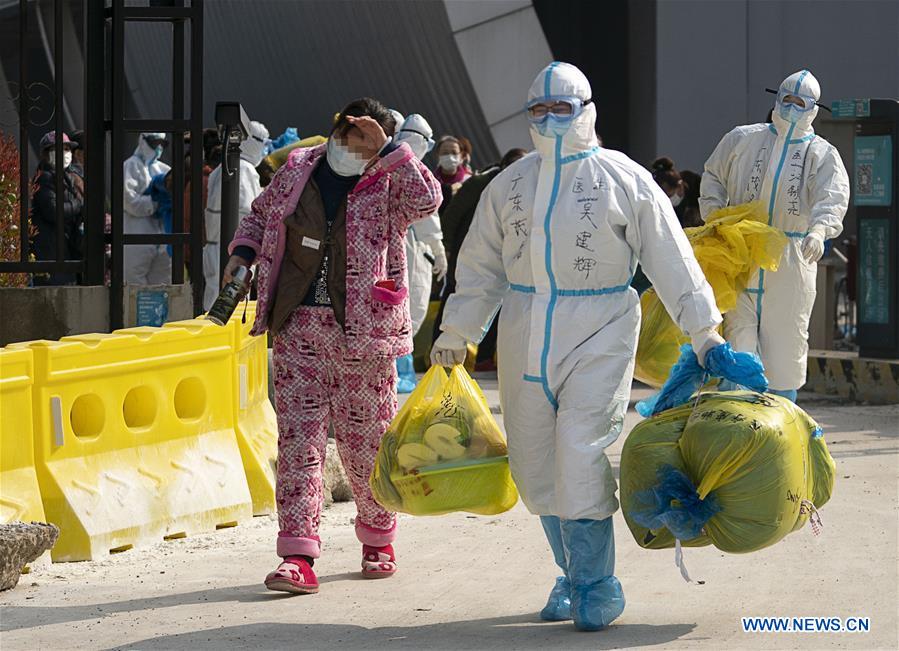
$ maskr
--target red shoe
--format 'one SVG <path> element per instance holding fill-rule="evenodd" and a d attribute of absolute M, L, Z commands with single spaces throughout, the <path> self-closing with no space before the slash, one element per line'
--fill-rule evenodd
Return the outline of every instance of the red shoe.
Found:
<path fill-rule="evenodd" d="M 396 573 L 397 567 L 395 554 L 392 546 L 389 544 L 382 547 L 376 547 L 363 544 L 362 574 L 364 578 L 371 579 L 389 578 Z"/>
<path fill-rule="evenodd" d="M 268 589 L 296 594 L 316 594 L 319 590 L 319 583 L 310 563 L 304 556 L 291 556 L 285 558 L 275 571 L 266 576 L 265 585 Z"/>

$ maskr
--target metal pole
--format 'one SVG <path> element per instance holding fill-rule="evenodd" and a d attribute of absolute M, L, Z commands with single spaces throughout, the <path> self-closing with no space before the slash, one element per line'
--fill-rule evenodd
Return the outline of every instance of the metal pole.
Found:
<path fill-rule="evenodd" d="M 28 169 L 28 117 L 29 113 L 27 83 L 27 20 L 28 4 L 27 0 L 19 0 L 19 7 L 20 20 L 19 25 L 19 145 L 20 168 L 19 181 L 20 203 L 20 262 L 24 263 L 28 261 L 30 251 L 29 238 L 29 219 L 30 187 Z"/>
<path fill-rule="evenodd" d="M 227 133 L 224 139 L 227 149 L 227 153 L 223 152 L 222 173 L 220 247 L 220 261 L 219 278 L 221 281 L 229 256 L 227 248 L 233 237 L 238 225 L 239 178 L 240 174 L 240 147 L 238 143 L 231 143 Z"/>
<path fill-rule="evenodd" d="M 83 0 L 85 44 L 84 88 L 89 90 L 84 95 L 84 110 L 85 120 L 84 149 L 85 187 L 84 210 L 85 233 L 84 246 L 85 272 L 84 285 L 103 285 L 105 281 L 105 164 L 106 142 L 104 121 L 105 113 L 104 92 L 97 92 L 97 89 L 105 88 L 104 67 L 105 8 L 103 4 L 89 0 Z"/>
<path fill-rule="evenodd" d="M 111 63 L 113 92 L 111 110 L 112 125 L 111 144 L 111 179 L 112 249 L 112 262 L 110 296 L 110 324 L 113 329 L 124 327 L 124 303 L 123 288 L 124 284 L 123 205 L 123 164 L 121 153 L 123 147 L 124 131 L 122 121 L 124 113 L 124 20 L 123 16 L 124 0 L 113 0 L 112 11 L 112 59 Z"/>
<path fill-rule="evenodd" d="M 67 257 L 65 216 L 64 211 L 65 204 L 64 183 L 65 172 L 63 161 L 63 64 L 64 55 L 63 51 L 62 4 L 61 0 L 54 0 L 54 85 L 55 89 L 54 108 L 55 140 L 55 171 L 56 247 L 56 260 L 60 262 L 65 261 Z"/>
<path fill-rule="evenodd" d="M 203 38 L 203 7 L 202 0 L 193 0 L 191 4 L 192 14 L 190 25 L 190 37 L 191 41 L 190 58 L 191 63 L 190 84 L 191 160 L 191 190 L 190 197 L 191 231 L 190 236 L 191 258 L 191 278 L 193 297 L 193 315 L 202 314 L 205 283 L 203 271 L 203 223 L 205 216 L 202 200 L 203 178 Z"/>
<path fill-rule="evenodd" d="M 184 158 L 184 133 L 179 131 L 171 133 L 173 158 L 172 163 L 172 233 L 184 233 L 184 185 L 185 181 Z M 184 119 L 184 86 L 185 24 L 181 19 L 173 22 L 173 36 L 172 77 L 173 83 L 172 102 L 172 119 Z M 172 246 L 172 284 L 182 284 L 184 280 L 184 245 Z M 184 6 L 183 0 L 179 0 L 175 5 Z"/>

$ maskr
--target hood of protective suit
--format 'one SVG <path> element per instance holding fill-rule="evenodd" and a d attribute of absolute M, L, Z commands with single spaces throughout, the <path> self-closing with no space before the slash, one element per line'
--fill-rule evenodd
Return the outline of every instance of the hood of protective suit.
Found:
<path fill-rule="evenodd" d="M 814 106 L 811 110 L 801 113 L 796 121 L 792 122 L 785 119 L 780 115 L 781 103 L 776 99 L 772 115 L 773 123 L 779 135 L 784 136 L 795 123 L 790 139 L 803 137 L 813 132 L 812 124 L 818 112 L 818 107 Z M 790 94 L 808 96 L 813 97 L 816 102 L 820 99 L 821 92 L 819 82 L 809 70 L 800 70 L 790 75 L 780 84 L 779 89 Z"/>
<path fill-rule="evenodd" d="M 269 133 L 266 127 L 260 122 L 251 121 L 249 127 L 250 132 L 248 136 L 240 145 L 241 151 L 241 158 L 250 163 L 253 167 L 257 167 L 261 162 L 265 154 L 265 147 L 266 141 L 269 137 Z"/>
<path fill-rule="evenodd" d="M 138 145 L 134 151 L 133 155 L 139 158 L 149 165 L 155 162 L 158 158 L 158 152 L 146 142 L 148 138 L 152 139 L 156 138 L 162 140 L 166 139 L 166 133 L 161 133 L 145 132 L 140 134 Z"/>
<path fill-rule="evenodd" d="M 388 110 L 393 117 L 395 121 L 394 132 L 396 132 L 405 119 L 401 113 L 395 109 L 389 108 Z M 387 134 L 388 136 L 391 134 Z"/>
<path fill-rule="evenodd" d="M 394 140 L 398 144 L 407 143 L 415 155 L 420 160 L 425 156 L 433 145 L 433 131 L 428 122 L 419 114 L 411 114 L 400 124 L 398 124 L 397 130 Z"/>
<path fill-rule="evenodd" d="M 528 92 L 527 102 L 554 97 L 576 97 L 583 101 L 592 99 L 591 87 L 585 75 L 575 66 L 562 62 L 552 62 L 537 75 Z M 543 157 L 552 157 L 555 152 L 557 138 L 561 138 L 561 155 L 565 156 L 585 151 L 599 145 L 595 133 L 596 113 L 595 104 L 592 102 L 585 106 L 580 114 L 570 122 L 570 126 L 562 136 L 541 135 L 532 124 L 530 131 L 535 147 Z"/>

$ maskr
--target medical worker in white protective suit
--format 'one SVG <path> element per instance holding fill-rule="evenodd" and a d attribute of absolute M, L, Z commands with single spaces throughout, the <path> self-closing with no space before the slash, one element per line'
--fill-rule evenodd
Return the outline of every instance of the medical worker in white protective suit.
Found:
<path fill-rule="evenodd" d="M 123 230 L 126 234 L 159 235 L 166 233 L 163 220 L 156 216 L 157 205 L 148 194 L 144 194 L 150 185 L 152 178 L 169 171 L 170 167 L 159 160 L 167 144 L 166 134 L 162 133 L 141 133 L 135 153 L 123 163 L 123 201 L 124 221 Z M 171 260 L 166 245 L 130 245 L 124 247 L 123 261 L 126 284 L 143 285 L 171 284 L 172 273 Z"/>
<path fill-rule="evenodd" d="M 205 280 L 204 309 L 209 310 L 220 292 L 221 286 L 219 278 L 220 256 L 222 176 L 224 163 L 223 155 L 223 163 L 210 173 L 208 181 L 207 206 L 205 212 L 206 240 L 203 251 L 203 271 Z M 261 122 L 251 121 L 248 137 L 241 143 L 239 183 L 238 214 L 238 221 L 251 212 L 252 201 L 262 192 L 258 173 L 256 168 L 263 160 L 265 145 L 270 133 Z"/>
<path fill-rule="evenodd" d="M 409 227 L 406 237 L 406 250 L 410 309 L 413 335 L 421 328 L 427 314 L 432 284 L 432 274 L 441 283 L 448 271 L 448 262 L 442 239 L 442 232 L 438 212 L 429 217 L 415 222 Z M 395 142 L 408 144 L 417 158 L 421 159 L 434 147 L 433 132 L 427 121 L 420 114 L 411 114 L 406 118 L 399 117 L 394 138 Z M 410 354 L 397 359 L 398 381 L 397 389 L 399 393 L 408 393 L 415 389 L 417 381 L 412 358 Z M 433 258 L 433 264 L 426 256 L 430 254 Z"/>
<path fill-rule="evenodd" d="M 466 342 L 481 340 L 501 303 L 498 343 L 500 394 L 513 476 L 527 508 L 540 516 L 556 562 L 563 572 L 540 616 L 551 621 L 572 618 L 580 630 L 595 630 L 608 626 L 624 609 L 624 596 L 614 573 L 613 513 L 619 508 L 613 471 L 604 450 L 619 437 L 628 405 L 640 319 L 639 297 L 628 284 L 639 260 L 673 319 L 691 336 L 700 360 L 723 341 L 713 330 L 722 321 L 713 296 L 668 199 L 647 170 L 619 152 L 599 148 L 595 135 L 596 111 L 588 81 L 576 67 L 556 61 L 539 73 L 528 93 L 527 111 L 536 151 L 509 166 L 487 186 L 459 255 L 456 293 L 449 298 L 432 360 L 445 366 L 464 361 Z"/>
<path fill-rule="evenodd" d="M 797 390 L 805 383 L 808 346 L 808 326 L 816 292 L 817 262 L 823 254 L 825 240 L 834 238 L 842 232 L 842 221 L 847 210 L 850 188 L 847 173 L 836 148 L 814 133 L 812 123 L 818 111 L 816 103 L 820 97 L 820 84 L 808 70 L 802 70 L 787 77 L 780 85 L 773 112 L 773 124 L 756 124 L 737 127 L 725 135 L 706 162 L 701 184 L 700 209 L 703 220 L 715 210 L 725 206 L 761 199 L 768 210 L 769 224 L 783 230 L 790 239 L 776 272 L 759 271 L 750 280 L 748 288 L 724 319 L 724 334 L 735 350 L 759 353 L 765 367 L 771 391 L 795 401 Z"/>

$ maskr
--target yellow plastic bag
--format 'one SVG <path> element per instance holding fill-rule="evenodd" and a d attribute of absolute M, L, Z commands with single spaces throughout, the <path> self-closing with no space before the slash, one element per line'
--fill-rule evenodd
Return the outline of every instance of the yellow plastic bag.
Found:
<path fill-rule="evenodd" d="M 657 549 L 674 547 L 676 531 L 684 546 L 712 545 L 725 552 L 746 553 L 772 545 L 799 528 L 831 498 L 836 470 L 819 427 L 799 406 L 779 396 L 739 391 L 703 394 L 698 405 L 687 404 L 661 413 L 636 425 L 623 445 L 620 468 L 620 494 L 623 514 L 634 538 L 642 548 Z"/>
<path fill-rule="evenodd" d="M 723 314 L 736 307 L 738 294 L 745 290 L 751 276 L 758 267 L 775 272 L 788 239 L 780 230 L 767 225 L 767 213 L 760 201 L 723 208 L 712 213 L 704 226 L 684 229 L 701 268 L 713 290 L 718 308 Z M 650 288 L 641 295 L 642 317 L 634 376 L 639 380 L 656 388 L 661 387 L 679 356 L 680 344 L 690 342 L 669 316 L 654 289 Z"/>
<path fill-rule="evenodd" d="M 518 496 L 509 468 L 505 439 L 490 411 L 484 394 L 461 365 L 456 365 L 448 378 L 442 367 L 434 366 L 426 373 L 395 418 L 382 439 L 370 481 L 373 496 L 386 509 L 417 515 L 436 515 L 459 511 L 489 515 L 503 512 L 515 506 Z"/>

